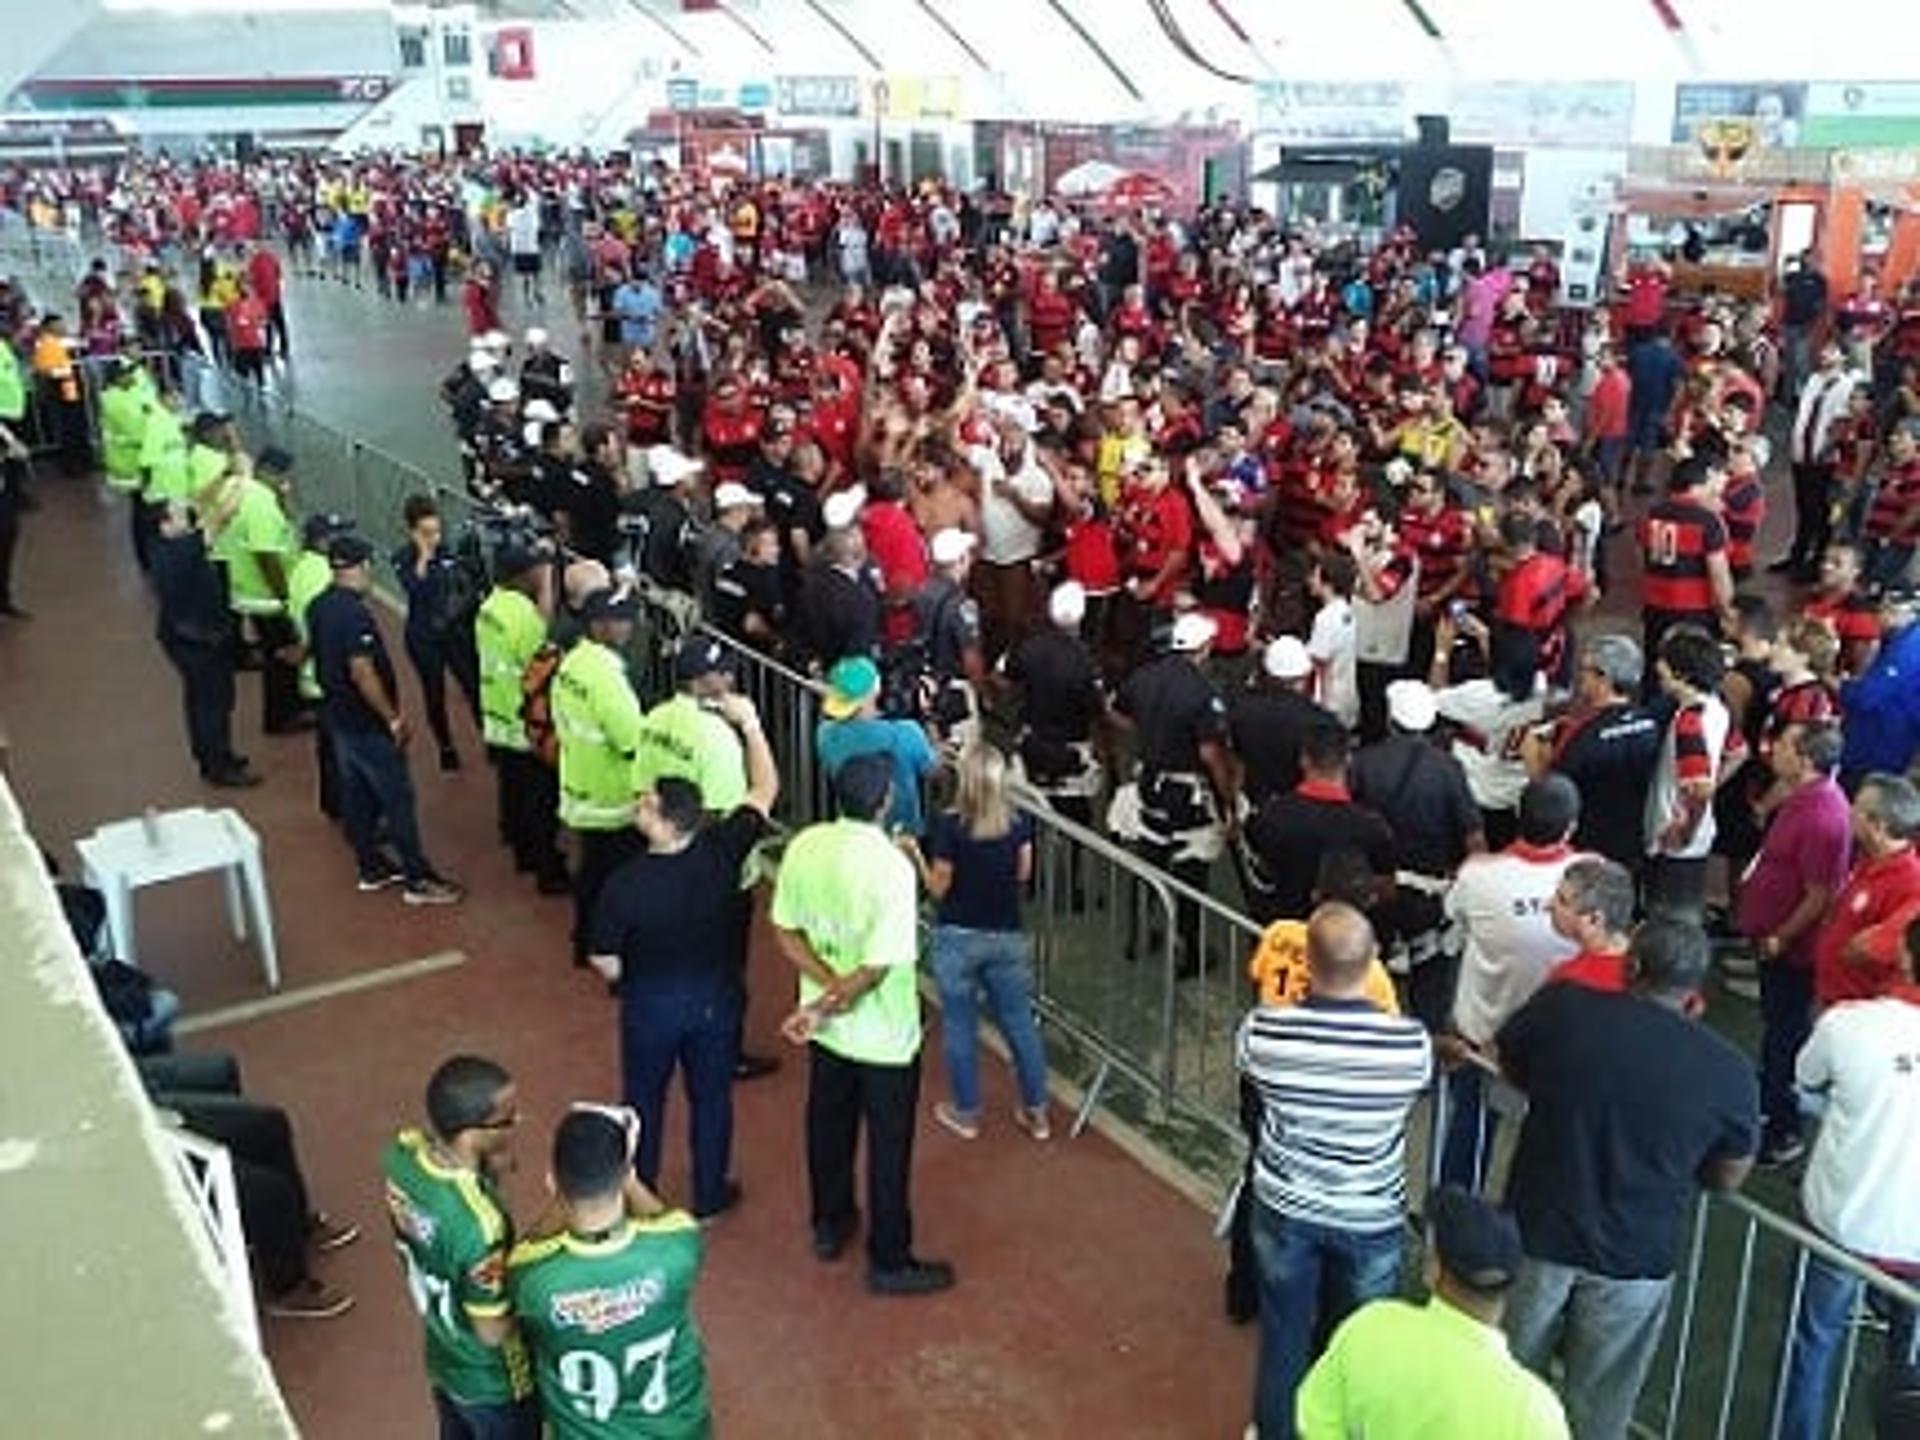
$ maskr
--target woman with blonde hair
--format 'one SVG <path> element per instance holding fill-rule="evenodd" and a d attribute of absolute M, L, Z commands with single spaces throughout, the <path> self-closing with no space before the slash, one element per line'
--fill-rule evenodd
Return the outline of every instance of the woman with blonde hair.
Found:
<path fill-rule="evenodd" d="M 927 888 L 938 904 L 931 960 L 942 1007 L 943 1046 L 952 1099 L 935 1104 L 934 1117 L 949 1131 L 970 1141 L 979 1135 L 981 1107 L 977 1032 L 981 995 L 1012 1052 L 1020 1096 L 1014 1122 L 1036 1140 L 1050 1139 L 1044 1054 L 1034 1012 L 1030 943 L 1021 925 L 1021 895 L 1034 870 L 1034 834 L 1031 819 L 1015 808 L 1006 790 L 1007 764 L 1000 750 L 980 742 L 964 750 L 958 760 L 956 806 L 932 818 L 923 850 L 910 849 Z"/>

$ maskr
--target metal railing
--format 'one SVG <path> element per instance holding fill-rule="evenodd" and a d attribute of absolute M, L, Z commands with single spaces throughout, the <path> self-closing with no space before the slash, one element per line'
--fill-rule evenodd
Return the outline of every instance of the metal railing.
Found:
<path fill-rule="evenodd" d="M 1017 796 L 1036 826 L 1036 874 L 1025 917 L 1034 940 L 1036 1004 L 1048 1028 L 1091 1062 L 1073 1132 L 1077 1133 L 1123 1081 L 1143 1100 L 1151 1122 L 1199 1127 L 1213 1148 L 1237 1156 L 1242 1145 L 1233 1039 L 1250 999 L 1243 964 L 1262 927 L 1217 896 L 1185 884 L 1106 835 L 1062 815 L 1032 791 Z M 1869 1307 L 1920 1306 L 1920 1294 L 1791 1220 L 1739 1194 L 1708 1193 L 1696 1205 L 1655 1369 L 1643 1390 L 1635 1430 L 1659 1437 L 1781 1436 L 1786 1349 L 1813 1264 L 1826 1265 L 1860 1282 L 1823 1435 L 1866 1435 L 1858 1371 L 1879 1341 L 1861 1342 Z M 643 586 L 647 598 L 628 659 L 637 688 L 648 702 L 670 694 L 672 648 L 695 629 L 732 653 L 739 686 L 757 705 L 781 772 L 780 821 L 794 829 L 830 814 L 829 794 L 815 746 L 823 688 L 816 679 L 724 633 Z M 250 444 L 276 444 L 291 453 L 296 508 L 353 515 L 368 539 L 389 552 L 405 542 L 400 510 L 411 493 L 432 494 L 452 531 L 477 508 L 464 490 L 290 407 L 239 414 Z M 1432 1184 L 1448 1123 L 1443 1086 L 1427 1101 L 1425 1163 L 1413 1161 L 1417 1177 Z M 1524 1098 L 1497 1084 L 1491 1106 L 1510 1118 L 1524 1114 Z M 1768 1272 L 1782 1276 L 1783 1291 L 1764 1284 Z M 1739 1385 L 1763 1373 L 1772 1383 Z"/>

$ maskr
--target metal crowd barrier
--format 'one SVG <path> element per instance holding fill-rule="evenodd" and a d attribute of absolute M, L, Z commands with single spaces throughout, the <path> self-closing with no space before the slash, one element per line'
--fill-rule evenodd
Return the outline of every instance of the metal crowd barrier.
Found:
<path fill-rule="evenodd" d="M 1233 1040 L 1249 1001 L 1243 963 L 1261 928 L 1222 900 L 1149 865 L 1113 839 L 1066 818 L 1029 793 L 1019 800 L 1036 824 L 1036 876 L 1026 915 L 1035 946 L 1036 1001 L 1045 1022 L 1093 1060 L 1074 1130 L 1077 1134 L 1120 1079 L 1140 1091 L 1154 1120 L 1195 1126 L 1236 1154 L 1241 1143 Z M 1699 1199 L 1681 1260 L 1659 1356 L 1640 1398 L 1635 1433 L 1662 1437 L 1780 1437 L 1786 1346 L 1815 1260 L 1855 1277 L 1862 1285 L 1829 1397 L 1826 1437 L 1843 1440 L 1870 1435 L 1861 1371 L 1884 1347 L 1867 1317 L 1875 1307 L 1920 1307 L 1920 1293 L 1744 1195 L 1711 1193 Z M 822 688 L 816 680 L 649 594 L 630 655 L 637 687 L 649 702 L 670 692 L 672 650 L 693 629 L 729 649 L 740 686 L 760 712 L 782 774 L 779 819 L 794 828 L 828 816 L 831 806 L 814 743 Z M 293 454 L 298 504 L 353 514 L 376 544 L 401 544 L 399 508 L 410 493 L 432 493 L 453 527 L 472 507 L 462 490 L 292 410 L 283 419 L 280 442 Z M 1428 1103 L 1426 1163 L 1410 1162 L 1416 1177 L 1431 1183 L 1448 1120 L 1441 1086 Z M 1497 1082 L 1490 1104 L 1510 1122 L 1524 1115 L 1524 1097 Z M 1181 956 L 1190 956 L 1192 974 L 1180 974 Z"/>

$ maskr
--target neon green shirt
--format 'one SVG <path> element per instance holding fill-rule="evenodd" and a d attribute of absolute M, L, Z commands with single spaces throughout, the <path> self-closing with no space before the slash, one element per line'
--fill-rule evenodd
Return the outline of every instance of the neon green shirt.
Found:
<path fill-rule="evenodd" d="M 260 558 L 267 555 L 279 557 L 283 566 L 296 551 L 296 536 L 275 491 L 257 478 L 247 477 L 243 482 L 237 511 L 220 532 L 211 550 L 215 559 L 226 563 L 231 606 L 238 613 L 275 614 L 284 609 L 281 597 L 269 583 Z"/>
<path fill-rule="evenodd" d="M 108 385 L 100 394 L 99 401 L 103 467 L 108 486 L 123 492 L 138 488 L 141 480 L 140 461 L 146 431 L 149 401 L 135 382 Z"/>
<path fill-rule="evenodd" d="M 478 609 L 474 624 L 479 664 L 483 739 L 487 745 L 522 752 L 532 749 L 522 714 L 525 695 L 522 683 L 528 664 L 547 637 L 547 624 L 533 600 L 521 591 L 506 586 L 495 586 Z"/>
<path fill-rule="evenodd" d="M 189 445 L 184 423 L 177 413 L 164 405 L 153 407 L 145 427 L 139 461 L 147 477 L 142 493 L 143 499 L 152 504 L 189 499 L 193 489 L 188 461 Z"/>
<path fill-rule="evenodd" d="M 914 867 L 877 824 L 842 819 L 809 826 L 790 841 L 781 859 L 770 916 L 775 926 L 802 933 L 825 965 L 839 976 L 863 966 L 884 967 L 884 978 L 843 1014 L 829 1019 L 816 1036 L 817 1043 L 851 1061 L 879 1065 L 902 1065 L 912 1061 L 921 1044 L 920 1006 L 915 978 L 918 944 L 918 892 Z M 798 990 L 803 1006 L 818 997 L 821 988 L 802 975 Z"/>
<path fill-rule="evenodd" d="M 10 343 L 0 338 L 0 424 L 6 424 L 11 428 L 26 416 L 27 390 L 19 356 Z M 25 443 L 27 437 L 15 436 Z"/>
<path fill-rule="evenodd" d="M 704 1255 L 699 1225 L 684 1212 L 672 1211 L 651 1220 L 627 1219 L 605 1239 L 591 1240 L 569 1233 L 517 1245 L 507 1260 L 508 1293 L 533 1356 L 541 1406 L 552 1440 L 612 1440 L 616 1437 L 644 1437 L 648 1440 L 708 1440 L 712 1427 L 703 1343 L 689 1303 Z"/>
<path fill-rule="evenodd" d="M 199 497 L 211 485 L 226 475 L 231 465 L 232 457 L 227 451 L 197 443 L 189 444 L 187 464 L 191 497 Z"/>
<path fill-rule="evenodd" d="M 287 573 L 287 612 L 303 646 L 310 647 L 310 637 L 306 623 L 307 607 L 332 583 L 331 567 L 324 553 L 304 549 L 295 559 Z M 299 667 L 299 688 L 301 696 L 317 701 L 324 696 L 317 679 L 314 660 L 309 648 Z"/>
<path fill-rule="evenodd" d="M 650 790 L 660 778 L 679 777 L 698 785 L 704 806 L 710 812 L 727 815 L 744 802 L 747 786 L 743 743 L 732 725 L 690 695 L 678 694 L 648 711 L 642 719 L 634 767 L 635 794 Z"/>
<path fill-rule="evenodd" d="M 511 1225 L 491 1180 L 474 1172 L 446 1167 L 434 1160 L 426 1137 L 415 1128 L 401 1131 L 388 1145 L 382 1159 L 386 1202 L 409 1291 L 424 1324 L 426 1370 L 432 1387 L 465 1404 L 501 1404 L 523 1399 L 533 1391 L 531 1368 L 521 1337 L 512 1333 L 498 1348 L 485 1345 L 473 1332 L 471 1320 L 501 1318 L 508 1313 L 505 1277 L 507 1253 L 512 1244 Z"/>
<path fill-rule="evenodd" d="M 1510 1440 L 1565 1440 L 1570 1431 L 1559 1399 L 1547 1385 L 1510 1356 L 1504 1334 L 1435 1297 L 1422 1306 L 1394 1299 L 1374 1301 L 1357 1310 L 1336 1330 L 1327 1349 L 1308 1373 L 1296 1395 L 1296 1425 L 1301 1440 Z"/>
<path fill-rule="evenodd" d="M 618 653 L 588 636 L 574 644 L 555 671 L 550 697 L 554 725 L 559 742 L 559 820 L 575 830 L 617 830 L 634 823 L 633 761 L 643 714 Z"/>

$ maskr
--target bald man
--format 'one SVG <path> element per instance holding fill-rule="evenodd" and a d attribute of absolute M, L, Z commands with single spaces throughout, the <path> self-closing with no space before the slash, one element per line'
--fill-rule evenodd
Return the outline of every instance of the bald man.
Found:
<path fill-rule="evenodd" d="M 1314 1336 L 1327 1334 L 1361 1304 L 1398 1291 L 1405 1202 L 1405 1139 L 1410 1110 L 1432 1079 L 1430 1039 L 1419 1021 L 1382 1012 L 1366 996 L 1367 975 L 1378 948 L 1372 925 L 1357 908 L 1333 901 L 1315 908 L 1308 921 L 1309 992 L 1303 1003 L 1289 1008 L 1257 1007 L 1245 1018 L 1238 1037 L 1238 1066 L 1260 1100 L 1261 1120 L 1254 1158 L 1253 1242 L 1260 1283 L 1260 1342 L 1254 1401 L 1254 1421 L 1261 1440 L 1292 1440 L 1295 1390 L 1314 1357 Z"/>

